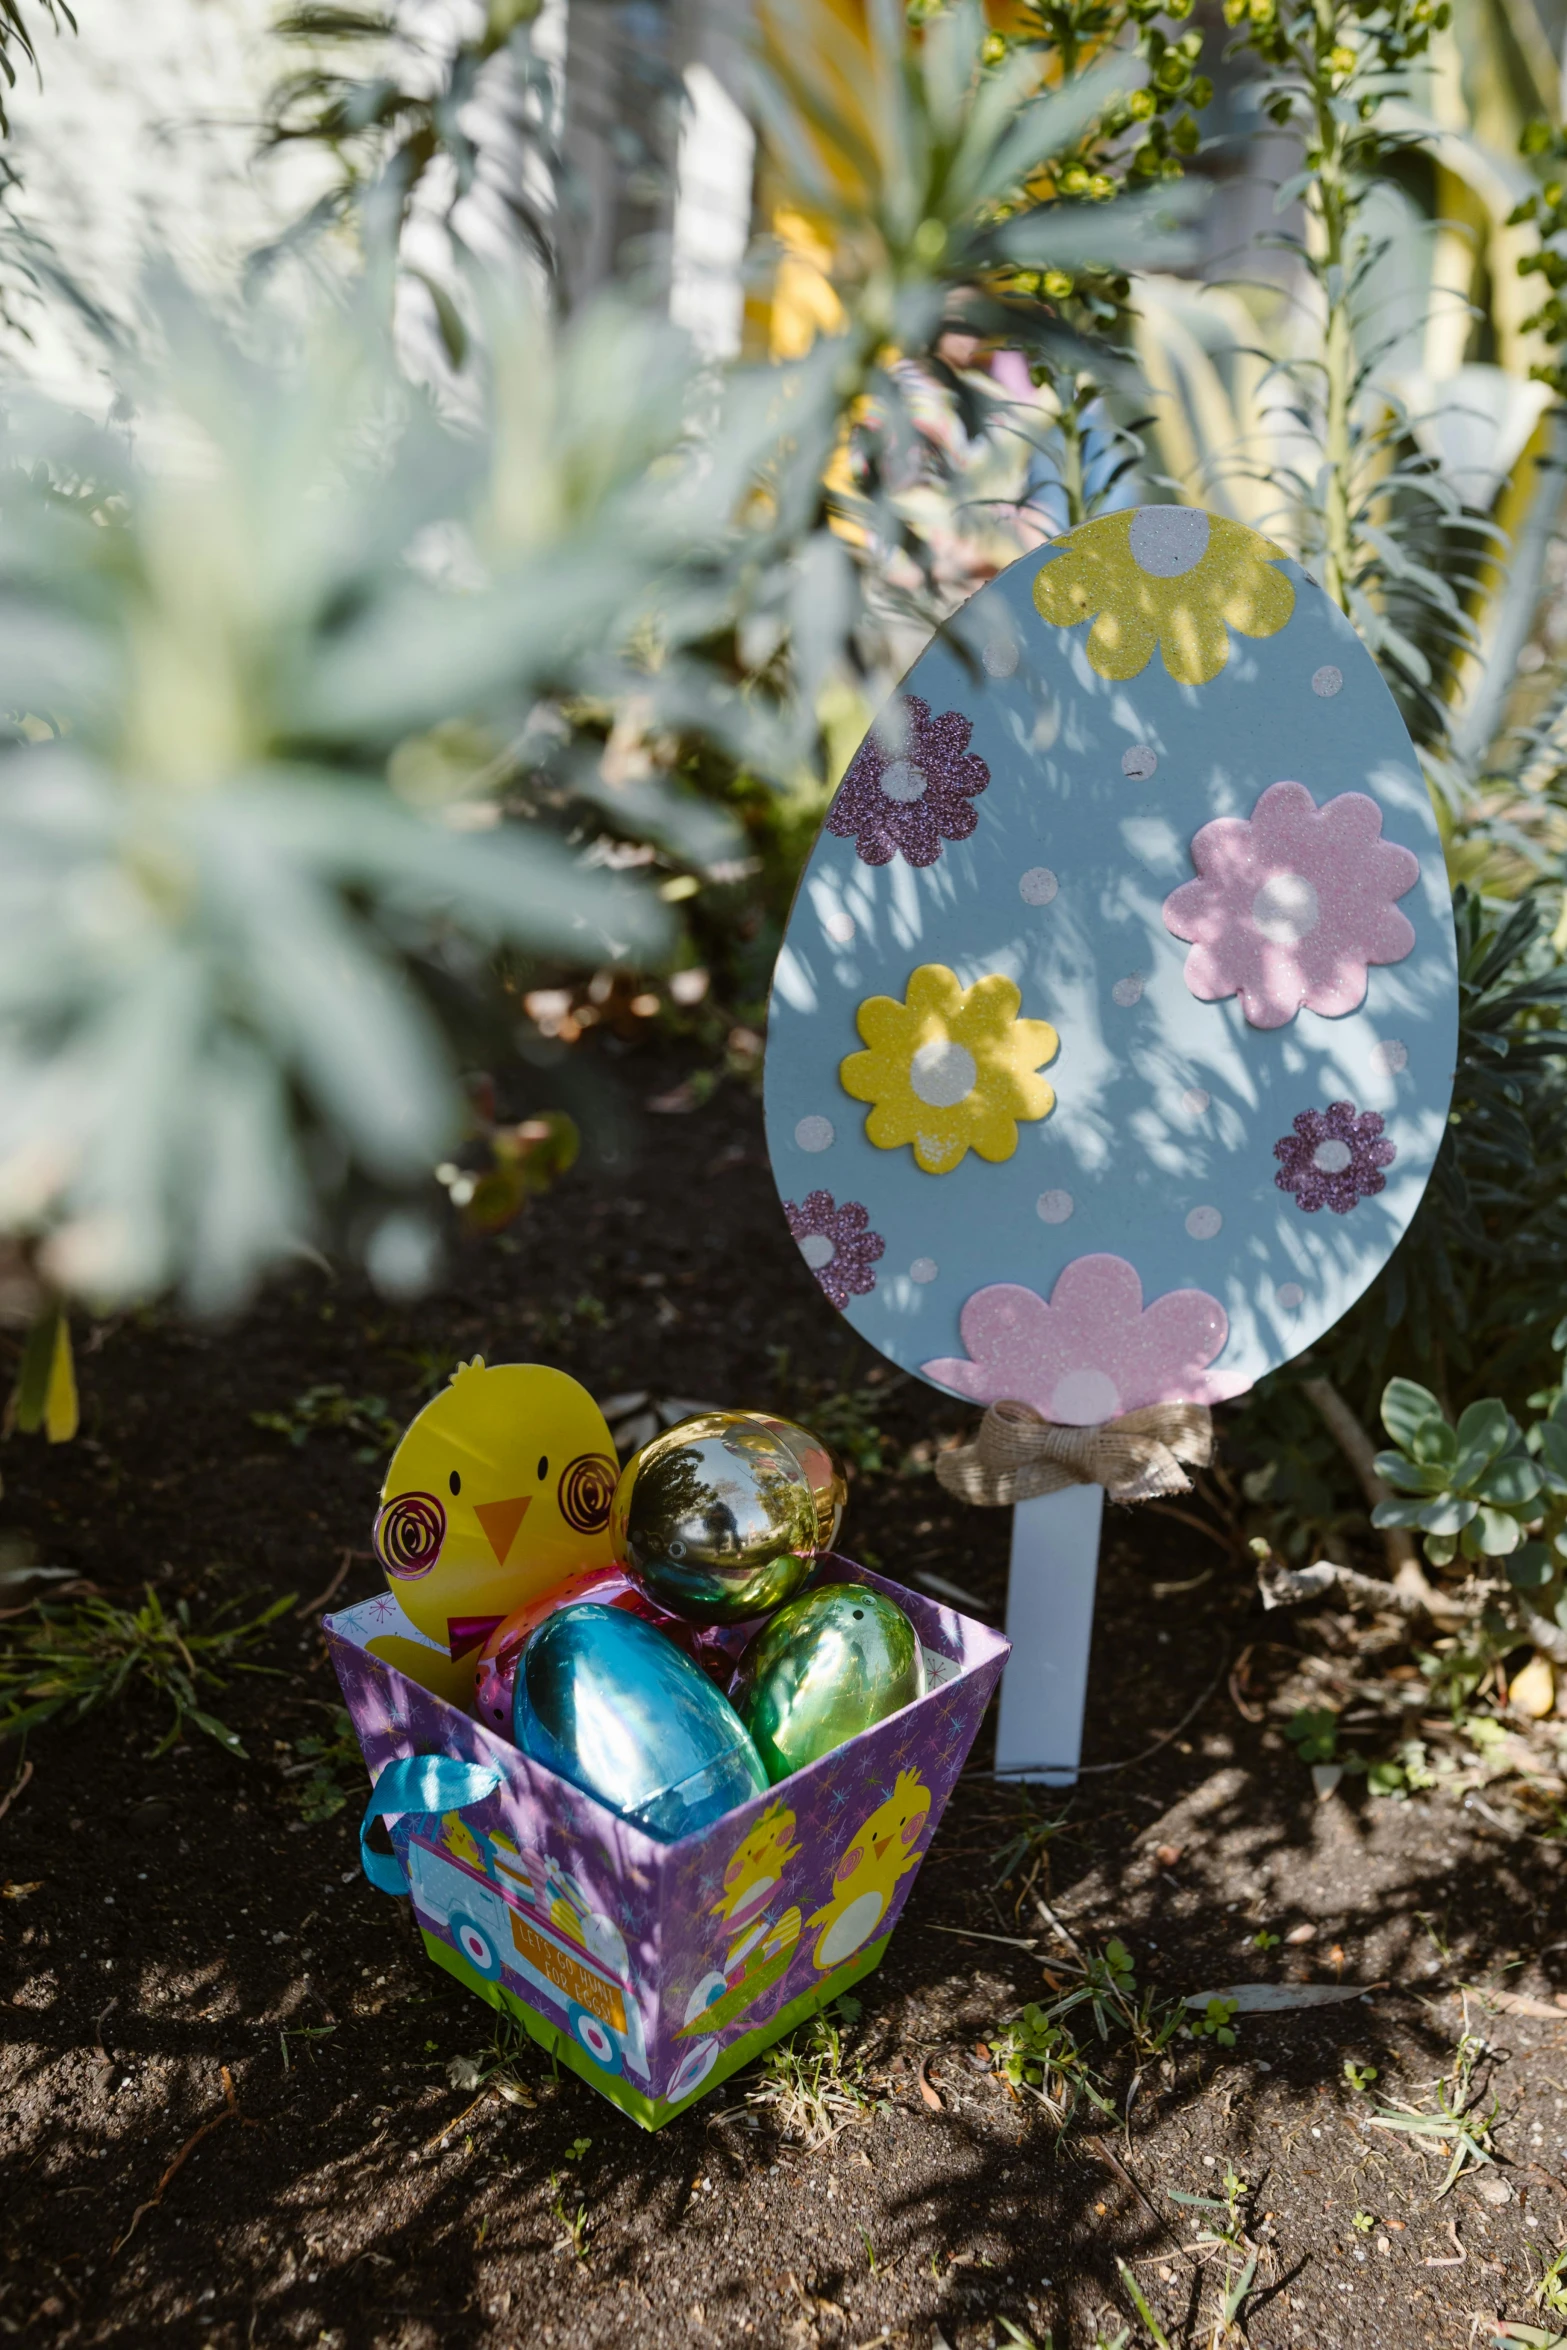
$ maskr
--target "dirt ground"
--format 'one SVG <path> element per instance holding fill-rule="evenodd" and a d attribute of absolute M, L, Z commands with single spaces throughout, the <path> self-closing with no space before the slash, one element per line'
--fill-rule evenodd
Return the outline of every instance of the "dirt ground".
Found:
<path fill-rule="evenodd" d="M 1357 1780 L 1320 1802 L 1270 1708 L 1305 1648 L 1332 1655 L 1333 1621 L 1261 1615 L 1234 1539 L 1152 1511 L 1110 1513 L 1089 1701 L 1087 1761 L 1114 1766 L 1197 1710 L 1148 1762 L 1095 1771 L 1032 1816 L 1061 1822 L 1030 1893 L 1008 1857 L 1028 1808 L 987 1776 L 984 1733 L 847 2045 L 877 2106 L 814 2152 L 787 2140 L 752 2071 L 651 2138 L 534 2049 L 517 2056 L 511 2097 L 473 2087 L 492 2017 L 423 1957 L 401 1906 L 365 1885 L 354 1852 L 361 1776 L 333 1818 L 301 1822 L 296 1742 L 332 1730 L 335 1690 L 312 1612 L 291 1613 L 255 1654 L 283 1677 L 238 1679 L 218 1704 L 250 1759 L 199 1737 L 149 1761 L 163 1722 L 142 1699 L 31 1740 L 32 1774 L 0 1824 L 1 2334 L 29 2344 L 374 2345 L 912 2344 L 1157 2344 L 1117 2268 L 1124 2262 L 1172 2346 L 1211 2342 L 1226 2256 L 1200 2241 L 1230 2163 L 1256 2268 L 1240 2319 L 1257 2350 L 1491 2343 L 1498 2317 L 1544 2325 L 1529 2290 L 1567 2231 L 1567 1945 L 1562 1848 L 1498 1799 L 1372 1800 Z M 117 1595 L 151 1581 L 202 1616 L 228 1594 L 320 1596 L 351 1551 L 339 1601 L 377 1586 L 367 1544 L 381 1456 L 354 1428 L 289 1435 L 254 1421 L 330 1384 L 405 1419 L 458 1356 L 555 1360 L 603 1396 L 633 1388 L 797 1411 L 848 1390 L 883 1431 L 883 1467 L 856 1478 L 844 1547 L 895 1576 L 938 1575 L 1001 1611 L 1007 1518 L 950 1504 L 928 1471 L 928 1445 L 960 1416 L 917 1383 L 877 1377 L 802 1268 L 774 1202 L 753 1101 L 729 1086 L 692 1115 L 637 1114 L 617 1163 L 578 1172 L 500 1241 L 463 1243 L 441 1295 L 403 1310 L 311 1269 L 225 1333 L 132 1317 L 95 1332 L 83 1355 L 84 1436 L 70 1447 L 6 1444 L 0 1526 Z M 1063 1960 L 1036 1893 L 1084 1949 L 1120 1936 L 1144 1985 L 1168 1996 L 1253 1981 L 1367 1984 L 1367 1996 L 1304 2014 L 1238 2017 L 1235 2046 L 1185 2039 L 1141 2069 L 1110 2051 L 1111 2118 L 1084 2105 L 1066 2133 L 977 2054 Z M 1377 2098 L 1429 2106 L 1465 2030 L 1496 2158 L 1439 2196 L 1451 2141 L 1373 2127 Z M 667 1094 L 672 1072 L 644 1064 L 633 1096 Z M 0 1750 L 0 1796 L 16 1777 L 16 1748 Z"/>

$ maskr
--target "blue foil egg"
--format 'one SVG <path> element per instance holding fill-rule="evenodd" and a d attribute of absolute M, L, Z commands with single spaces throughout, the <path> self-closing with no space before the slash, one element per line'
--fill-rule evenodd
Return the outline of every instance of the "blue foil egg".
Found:
<path fill-rule="evenodd" d="M 557 1609 L 533 1634 L 516 1669 L 512 1731 L 518 1747 L 658 1840 L 671 1842 L 706 1827 L 768 1788 L 768 1779 L 747 1731 L 725 1697 L 690 1659 L 652 1625 L 619 1609 L 585 1601 Z"/>

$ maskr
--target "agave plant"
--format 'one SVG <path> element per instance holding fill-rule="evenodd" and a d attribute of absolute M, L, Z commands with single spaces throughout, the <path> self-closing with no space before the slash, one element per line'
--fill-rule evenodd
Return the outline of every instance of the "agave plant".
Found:
<path fill-rule="evenodd" d="M 606 820 L 585 821 L 578 786 L 595 789 L 613 828 L 680 833 L 688 854 L 729 839 L 712 814 L 572 766 L 571 710 L 646 628 L 655 585 L 723 521 L 676 457 L 689 388 L 684 347 L 658 322 L 591 313 L 559 340 L 525 307 L 496 314 L 484 427 L 455 433 L 399 377 L 385 337 L 336 312 L 288 348 L 257 319 L 243 347 L 177 287 L 159 293 L 161 353 L 137 381 L 136 431 L 17 401 L 0 501 L 0 702 L 14 717 L 0 764 L 0 1232 L 25 1235 L 55 1290 L 105 1302 L 177 1286 L 200 1309 L 230 1307 L 278 1257 L 350 1233 L 385 1283 L 416 1279 L 431 1237 L 401 1202 L 463 1127 L 447 1021 L 453 1001 L 484 990 L 502 945 L 590 964 L 656 961 L 670 939 L 666 907 L 594 848 Z"/>

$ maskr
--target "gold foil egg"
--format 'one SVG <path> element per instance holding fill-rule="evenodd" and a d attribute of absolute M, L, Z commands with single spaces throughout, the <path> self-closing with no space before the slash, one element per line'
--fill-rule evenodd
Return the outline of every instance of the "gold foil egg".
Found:
<path fill-rule="evenodd" d="M 698 1415 L 651 1440 L 625 1467 L 616 1490 L 609 1529 L 616 1557 L 627 1563 L 664 1608 L 695 1622 L 733 1623 L 766 1613 L 792 1596 L 836 1538 L 845 1492 L 842 1468 L 829 1449 L 803 1429 L 763 1414 L 733 1411 Z"/>

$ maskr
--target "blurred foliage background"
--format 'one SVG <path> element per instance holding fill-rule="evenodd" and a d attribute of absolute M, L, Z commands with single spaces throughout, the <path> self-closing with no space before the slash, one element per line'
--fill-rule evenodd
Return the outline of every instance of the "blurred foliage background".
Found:
<path fill-rule="evenodd" d="M 136 268 L 99 266 L 49 171 L 50 79 L 103 36 L 41 0 L 0 0 L 0 61 L 20 75 L 5 136 L 6 468 L 0 494 L 0 645 L 11 737 L 0 764 L 0 1310 L 36 1331 L 24 1418 L 45 1419 L 62 1307 L 179 1292 L 198 1309 L 230 1308 L 292 1250 L 351 1250 L 390 1288 L 432 1277 L 452 1205 L 491 1230 L 568 1169 L 608 1069 L 592 1033 L 661 1030 L 687 1054 L 689 1099 L 758 1078 L 768 977 L 800 862 L 874 707 L 931 632 L 1015 554 L 1113 504 L 1201 501 L 1269 533 L 1344 605 L 1381 665 L 1428 766 L 1454 883 L 1465 991 L 1459 1083 L 1437 1179 L 1387 1274 L 1314 1354 L 1259 1390 L 1240 1421 L 1251 1491 L 1282 1548 L 1338 1539 L 1349 1471 L 1313 1395 L 1326 1383 L 1366 1428 L 1388 1375 L 1415 1377 L 1454 1415 L 1481 1394 L 1549 1411 L 1567 1338 L 1567 915 L 1567 536 L 1562 532 L 1567 253 L 1558 0 L 974 0 L 767 0 L 752 13 L 677 0 L 387 0 L 384 6 L 229 7 L 246 32 L 229 115 L 224 250 L 186 251 L 150 202 Z"/>

